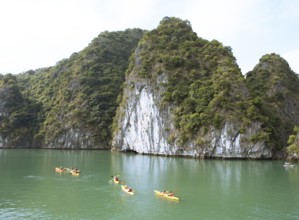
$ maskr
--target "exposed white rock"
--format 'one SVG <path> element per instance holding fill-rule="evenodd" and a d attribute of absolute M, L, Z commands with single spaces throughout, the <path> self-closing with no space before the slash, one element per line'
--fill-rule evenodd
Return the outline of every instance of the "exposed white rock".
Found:
<path fill-rule="evenodd" d="M 67 130 L 66 131 L 66 132 L 61 134 L 58 136 L 56 138 L 46 145 L 47 148 L 56 148 L 75 149 L 90 149 L 98 147 L 91 141 L 90 134 L 87 132 L 77 128 L 72 128 Z"/>
<path fill-rule="evenodd" d="M 126 105 L 125 113 L 124 119 L 122 123 L 121 128 L 123 135 L 118 138 L 122 139 L 123 144 L 120 146 L 122 150 L 133 150 L 142 153 L 163 154 L 167 154 L 169 151 L 169 146 L 167 143 L 163 123 L 164 125 L 164 119 L 161 115 L 155 103 L 153 94 L 149 90 L 148 86 L 142 86 L 141 92 L 137 87 L 131 92 L 130 97 Z"/>
<path fill-rule="evenodd" d="M 196 146 L 194 139 L 183 146 L 179 146 L 176 141 L 170 143 L 167 141 L 172 133 L 176 137 L 171 115 L 171 107 L 160 110 L 157 103 L 159 103 L 159 92 L 153 93 L 150 84 L 145 81 L 139 81 L 134 88 L 124 90 L 127 98 L 125 103 L 120 110 L 122 117 L 118 117 L 118 128 L 114 135 L 112 144 L 114 148 L 123 151 L 131 150 L 140 153 L 148 154 L 171 155 L 176 155 L 196 157 L 242 158 L 269 158 L 272 156 L 271 151 L 265 148 L 265 143 L 262 141 L 255 143 L 248 141 L 251 135 L 256 134 L 261 128 L 261 123 L 253 123 L 244 133 L 240 133 L 241 124 L 237 123 L 227 122 L 222 129 L 218 130 L 212 127 L 208 133 L 203 138 L 205 144 L 200 147 Z M 161 82 L 166 79 L 160 79 Z"/>

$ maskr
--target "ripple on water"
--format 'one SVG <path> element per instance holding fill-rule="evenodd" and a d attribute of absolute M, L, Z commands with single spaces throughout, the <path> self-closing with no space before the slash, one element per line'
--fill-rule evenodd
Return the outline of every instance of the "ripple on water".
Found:
<path fill-rule="evenodd" d="M 36 176 L 32 175 L 28 175 L 23 178 L 27 179 L 38 180 L 42 180 L 45 178 L 42 176 Z"/>
<path fill-rule="evenodd" d="M 32 219 L 32 215 L 33 216 L 37 218 L 43 218 L 43 219 L 47 218 L 46 214 L 42 209 L 36 208 L 1 208 L 0 211 L 0 219 L 11 219 L 9 220 L 18 219 Z"/>

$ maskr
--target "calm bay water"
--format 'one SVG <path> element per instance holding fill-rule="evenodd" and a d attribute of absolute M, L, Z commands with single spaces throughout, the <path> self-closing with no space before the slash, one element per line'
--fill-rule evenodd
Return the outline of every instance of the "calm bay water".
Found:
<path fill-rule="evenodd" d="M 215 160 L 200 160 L 114 153 L 103 151 L 75 151 L 53 150 L 15 150 L 1 149 L 0 154 L 0 219 L 158 219 L 261 219 L 299 219 L 299 165 L 289 169 L 283 168 L 283 161 L 237 161 Z M 120 179 L 137 191 L 134 197 L 121 192 L 121 186 L 109 183 L 113 174 L 118 174 Z M 170 189 L 180 198 L 179 202 L 171 201 L 155 196 L 153 192 L 154 189 Z M 74 167 L 81 169 L 82 173 L 78 178 L 66 173 L 60 174 L 54 172 L 55 166 Z"/>

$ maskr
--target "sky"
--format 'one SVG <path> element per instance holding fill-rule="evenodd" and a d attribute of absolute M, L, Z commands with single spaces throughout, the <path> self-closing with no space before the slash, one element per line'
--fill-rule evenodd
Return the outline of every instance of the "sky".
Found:
<path fill-rule="evenodd" d="M 0 0 L 0 73 L 4 74 L 9 73 L 16 74 L 39 68 L 52 66 L 62 59 L 69 58 L 72 53 L 81 51 L 96 37 L 103 31 L 120 31 L 130 28 L 139 28 L 147 30 L 155 29 L 165 16 L 179 18 L 190 21 L 194 32 L 201 38 L 209 40 L 217 39 L 225 46 L 230 46 L 243 74 L 253 69 L 263 55 L 270 53 L 277 53 L 288 62 L 292 70 L 299 74 L 299 0 L 294 0 Z"/>

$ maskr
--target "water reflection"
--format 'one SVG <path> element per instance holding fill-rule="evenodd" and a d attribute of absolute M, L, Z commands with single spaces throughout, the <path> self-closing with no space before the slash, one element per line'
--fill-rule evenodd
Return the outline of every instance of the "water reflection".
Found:
<path fill-rule="evenodd" d="M 270 219 L 296 219 L 299 215 L 299 176 L 297 166 L 292 169 L 284 169 L 282 161 L 248 161 L 206 160 L 114 153 L 102 151 L 13 150 L 0 150 L 0 171 L 1 175 L 0 188 L 0 219 L 14 218 L 53 219 L 170 219 Z M 119 185 L 110 184 L 111 176 L 118 175 L 128 185 L 137 191 L 135 196 L 131 197 L 122 192 Z M 154 189 L 160 190 L 164 189 L 173 191 L 180 199 L 179 203 L 155 197 Z M 59 174 L 54 172 L 55 166 L 78 167 L 83 173 L 78 177 L 74 177 L 66 173 Z M 28 218 L 28 212 L 34 213 Z"/>

